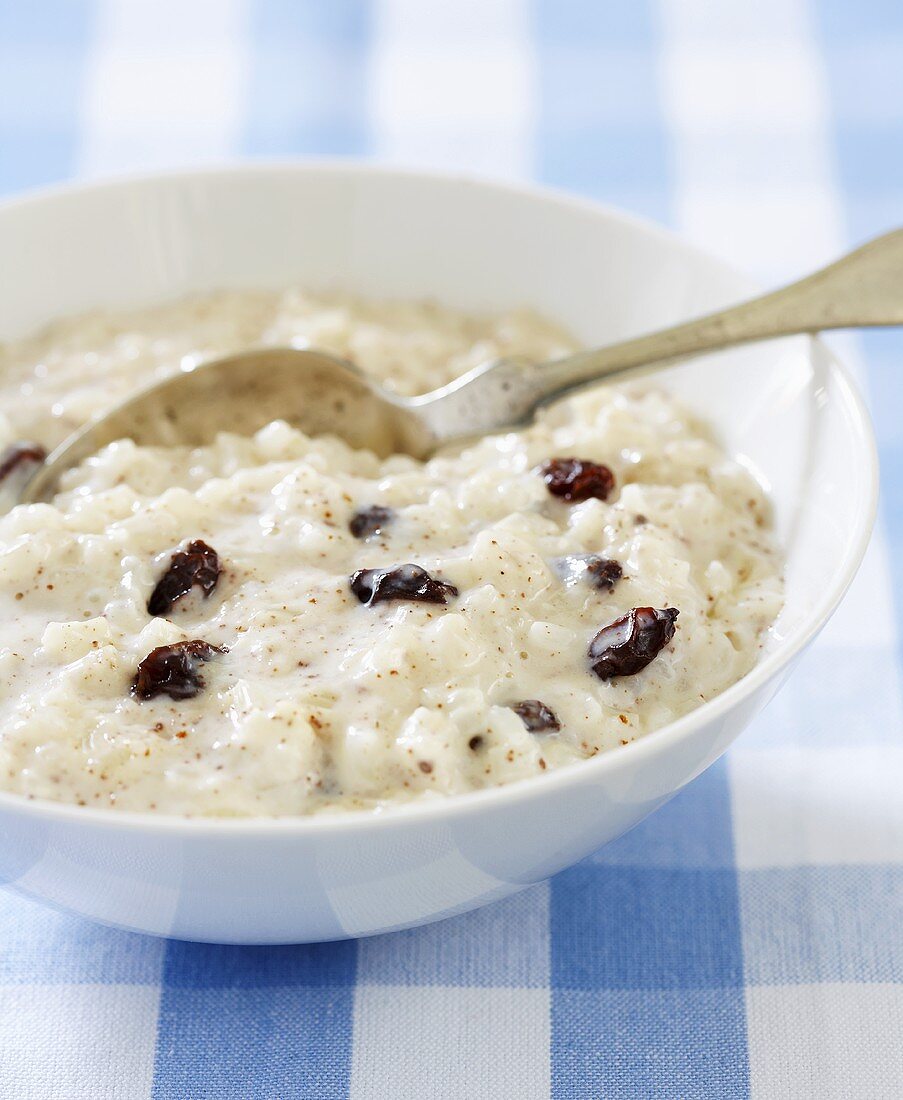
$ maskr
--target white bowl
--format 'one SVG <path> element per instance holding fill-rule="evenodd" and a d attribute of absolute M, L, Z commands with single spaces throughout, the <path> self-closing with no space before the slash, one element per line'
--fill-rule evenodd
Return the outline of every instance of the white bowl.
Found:
<path fill-rule="evenodd" d="M 712 763 L 768 700 L 833 611 L 861 561 L 873 521 L 878 470 L 869 422 L 847 374 L 819 342 L 796 337 L 700 360 L 661 375 L 661 381 L 717 426 L 729 451 L 746 457 L 770 489 L 786 554 L 786 608 L 755 669 L 725 693 L 665 728 L 620 750 L 511 786 L 380 813 L 293 819 L 189 820 L 79 808 L 0 794 L 0 882 L 112 925 L 180 938 L 241 943 L 301 942 L 365 935 L 438 919 L 497 899 L 557 872 L 629 829 Z M 220 287 L 334 286 L 374 296 L 434 296 L 450 305 L 481 310 L 530 304 L 559 319 L 591 345 L 667 324 L 741 297 L 752 289 L 745 279 L 664 232 L 615 212 L 559 195 L 351 164 L 313 164 L 237 168 L 54 190 L 0 207 L 0 340 L 18 335 L 59 315 L 96 307 L 116 309 Z"/>

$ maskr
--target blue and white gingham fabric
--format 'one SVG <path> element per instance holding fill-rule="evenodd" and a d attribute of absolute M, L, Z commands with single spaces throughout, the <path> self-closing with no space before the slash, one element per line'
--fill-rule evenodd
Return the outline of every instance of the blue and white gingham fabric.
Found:
<path fill-rule="evenodd" d="M 194 1098 L 532 1100 L 536 1098 L 728 1097 L 901 1100 L 903 1088 L 903 334 L 842 338 L 875 413 L 884 473 L 883 503 L 875 543 L 844 606 L 775 703 L 719 764 L 640 828 L 554 880 L 489 908 L 429 928 L 353 943 L 259 949 L 169 943 L 111 931 L 0 892 L 0 1097 L 4 1100 L 190 1100 Z M 55 180 L 248 156 L 348 154 L 558 184 L 668 222 L 708 248 L 772 282 L 802 272 L 864 237 L 903 222 L 903 5 L 897 0 L 92 0 L 0 0 L 0 193 Z"/>

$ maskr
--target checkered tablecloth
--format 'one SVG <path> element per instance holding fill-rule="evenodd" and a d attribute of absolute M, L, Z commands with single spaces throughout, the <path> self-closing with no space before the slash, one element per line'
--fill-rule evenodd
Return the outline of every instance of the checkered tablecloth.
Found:
<path fill-rule="evenodd" d="M 546 884 L 472 914 L 419 930 L 359 942 L 266 949 L 199 946 L 114 932 L 0 892 L 0 1097 L 4 1100 L 189 1100 L 195 1098 L 531 1100 L 535 1098 L 729 1097 L 899 1100 L 903 1095 L 903 648 L 903 334 L 841 340 L 872 402 L 883 461 L 883 500 L 876 540 L 844 606 L 782 693 L 722 762 L 637 830 Z M 870 234 L 903 223 L 903 5 L 897 0 L 32 0 L 0 0 L 0 193 L 54 180 L 260 155 L 348 154 L 553 183 L 655 217 L 771 282 L 802 272 Z"/>

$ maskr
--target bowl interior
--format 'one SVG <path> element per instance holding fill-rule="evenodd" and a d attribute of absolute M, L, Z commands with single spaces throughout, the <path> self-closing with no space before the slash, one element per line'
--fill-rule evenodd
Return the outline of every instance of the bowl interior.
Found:
<path fill-rule="evenodd" d="M 239 169 L 123 182 L 20 200 L 0 208 L 0 254 L 16 259 L 0 273 L 0 340 L 20 335 L 56 317 L 88 309 L 143 305 L 222 287 L 276 287 L 292 283 L 344 289 L 376 297 L 434 297 L 449 305 L 478 310 L 530 305 L 565 323 L 585 344 L 604 343 L 668 324 L 741 298 L 752 290 L 747 280 L 663 232 L 584 203 L 467 181 L 336 164 Z M 787 552 L 787 604 L 768 646 L 773 649 L 809 633 L 855 568 L 870 526 L 875 473 L 869 432 L 846 376 L 819 343 L 795 337 L 712 356 L 663 372 L 660 382 L 713 424 L 728 450 L 751 464 L 773 496 L 778 532 Z"/>

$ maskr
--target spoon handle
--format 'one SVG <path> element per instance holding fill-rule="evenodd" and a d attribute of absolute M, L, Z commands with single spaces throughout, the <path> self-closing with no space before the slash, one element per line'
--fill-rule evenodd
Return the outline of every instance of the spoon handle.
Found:
<path fill-rule="evenodd" d="M 555 365 L 562 384 L 568 375 L 573 385 L 640 366 L 768 338 L 831 329 L 903 324 L 903 228 L 875 239 L 828 266 L 788 286 L 730 308 L 652 334 L 594 351 L 579 353 Z"/>
<path fill-rule="evenodd" d="M 535 409 L 587 384 L 635 372 L 647 367 L 754 341 L 830 329 L 903 325 L 903 229 L 897 229 L 869 242 L 830 265 L 786 287 L 732 307 L 658 332 L 539 365 L 506 359 L 467 376 L 443 390 L 424 396 L 421 411 L 436 436 L 445 440 L 520 424 L 530 419 Z"/>

